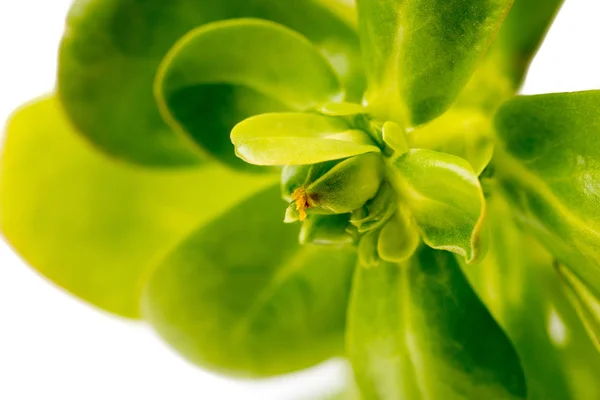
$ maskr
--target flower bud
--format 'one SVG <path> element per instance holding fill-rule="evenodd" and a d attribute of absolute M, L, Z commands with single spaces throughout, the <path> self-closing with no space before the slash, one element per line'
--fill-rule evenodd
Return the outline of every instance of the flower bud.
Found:
<path fill-rule="evenodd" d="M 397 204 L 397 197 L 395 191 L 386 180 L 381 185 L 375 197 L 367 202 L 363 207 L 354 211 L 350 220 L 351 224 L 358 228 L 358 232 L 362 233 L 381 228 L 392 216 L 396 212 Z"/>
<path fill-rule="evenodd" d="M 284 170 L 282 184 L 284 198 L 293 203 L 289 207 L 295 207 L 297 212 L 297 218 L 302 221 L 306 219 L 308 212 L 312 214 L 342 214 L 349 213 L 363 206 L 367 201 L 375 196 L 380 186 L 384 173 L 384 163 L 379 153 L 368 153 L 338 161 L 334 166 L 329 163 L 323 163 L 312 166 L 288 167 Z M 286 220 L 293 219 L 295 213 L 288 209 Z"/>

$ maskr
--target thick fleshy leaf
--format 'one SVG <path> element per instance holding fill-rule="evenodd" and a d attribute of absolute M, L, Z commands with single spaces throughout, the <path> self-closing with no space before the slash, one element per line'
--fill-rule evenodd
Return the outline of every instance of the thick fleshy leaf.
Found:
<path fill-rule="evenodd" d="M 535 55 L 564 0 L 515 0 L 501 28 L 489 49 L 484 59 L 458 100 L 462 106 L 479 107 L 488 111 L 494 111 L 497 107 L 516 93 L 523 81 L 530 63 Z"/>
<path fill-rule="evenodd" d="M 577 311 L 596 348 L 600 351 L 600 301 L 593 296 L 582 282 L 566 268 L 559 266 L 558 271 L 568 291 L 574 307 Z"/>
<path fill-rule="evenodd" d="M 245 161 L 257 165 L 299 165 L 312 164 L 349 157 L 370 152 L 381 152 L 365 132 L 352 128 L 346 120 L 339 118 L 307 113 L 270 113 L 249 118 L 236 125 L 231 134 L 231 140 L 235 146 L 236 154 Z"/>
<path fill-rule="evenodd" d="M 480 265 L 463 266 L 463 270 L 479 295 L 514 343 L 524 368 L 528 387 L 528 400 L 586 400 L 600 397 L 600 382 L 597 378 L 597 373 L 600 369 L 600 357 L 594 350 L 553 269 L 553 257 L 529 235 L 523 233 L 511 217 L 511 208 L 496 192 L 488 199 L 489 217 L 488 221 L 492 235 L 489 252 Z"/>
<path fill-rule="evenodd" d="M 164 260 L 151 278 L 144 299 L 144 315 L 167 341 L 191 361 L 209 368 L 238 375 L 265 376 L 284 373 L 308 367 L 343 352 L 345 318 L 352 274 L 356 258 L 353 251 L 344 248 L 298 244 L 298 225 L 282 224 L 281 219 L 281 200 L 279 187 L 273 187 L 255 196 L 194 233 Z"/>
<path fill-rule="evenodd" d="M 251 116 L 266 112 L 290 109 L 299 111 L 308 110 L 342 97 L 340 84 L 332 67 L 316 46 L 300 34 L 281 25 L 269 21 L 257 19 L 236 19 L 207 24 L 192 31 L 179 41 L 169 53 L 160 67 L 155 88 L 160 110 L 164 117 L 199 145 L 222 160 L 235 166 L 249 166 L 234 155 L 229 135 L 235 124 Z M 226 113 L 215 113 L 215 107 L 222 109 L 224 104 L 214 104 L 224 99 L 218 93 L 229 93 L 230 104 Z M 201 105 L 196 101 L 182 101 L 182 94 L 193 92 L 195 97 L 203 95 L 206 104 Z M 243 96 L 244 91 L 248 97 Z"/>
<path fill-rule="evenodd" d="M 61 45 L 58 83 L 59 93 L 69 115 L 75 124 L 88 139 L 108 153 L 135 162 L 153 165 L 188 165 L 198 161 L 190 146 L 162 120 L 152 93 L 152 87 L 160 62 L 175 43 L 195 27 L 219 20 L 248 17 L 265 19 L 281 23 L 309 38 L 331 62 L 344 81 L 351 100 L 357 100 L 362 92 L 363 82 L 358 40 L 354 28 L 325 2 L 309 0 L 290 2 L 270 0 L 181 0 L 159 1 L 76 0 L 68 17 L 66 31 Z M 252 91 L 237 92 L 224 85 L 216 85 L 209 94 L 205 89 L 196 94 L 193 90 L 181 92 L 176 100 L 181 104 L 188 104 L 187 112 L 206 109 L 208 104 L 216 119 L 208 127 L 220 127 L 223 121 L 233 124 L 238 121 L 226 119 L 231 105 L 241 102 L 265 101 Z M 207 130 L 206 135 L 213 135 L 213 131 Z"/>
<path fill-rule="evenodd" d="M 536 235 L 561 262 L 569 267 L 596 297 L 600 297 L 600 138 L 600 91 L 543 95 L 516 98 L 501 108 L 496 119 L 496 126 L 503 150 L 498 152 L 496 173 L 517 210 Z"/>
<path fill-rule="evenodd" d="M 8 125 L 6 141 L 0 166 L 0 227 L 7 240 L 26 261 L 52 281 L 92 304 L 114 313 L 129 317 L 137 317 L 140 294 L 151 264 L 199 224 L 227 209 L 233 204 L 276 179 L 272 176 L 255 177 L 234 173 L 209 165 L 185 172 L 138 169 L 117 163 L 95 152 L 70 126 L 56 100 L 48 97 L 18 111 Z"/>
<path fill-rule="evenodd" d="M 492 158 L 494 145 L 493 140 L 493 126 L 489 117 L 475 110 L 452 110 L 431 122 L 415 129 L 407 136 L 411 148 L 425 148 L 455 155 L 468 161 L 477 175 L 481 174 Z"/>
<path fill-rule="evenodd" d="M 484 233 L 482 222 L 485 215 L 485 202 L 480 184 L 471 166 L 466 160 L 449 154 L 423 149 L 413 149 L 398 158 L 394 163 L 394 172 L 392 182 L 400 196 L 400 205 L 408 208 L 415 220 L 425 243 L 434 248 L 451 251 L 464 257 L 470 262 L 474 262 L 484 254 L 481 241 Z"/>
<path fill-rule="evenodd" d="M 407 120 L 411 126 L 427 122 L 443 113 L 452 103 L 469 80 L 477 65 L 500 26 L 513 0 L 358 0 L 359 22 L 364 55 L 369 81 L 367 100 L 373 113 L 381 119 Z"/>
<path fill-rule="evenodd" d="M 384 264 L 372 269 L 358 268 L 355 277 L 349 313 L 348 350 L 362 397 L 368 399 L 412 399 L 526 399 L 525 377 L 518 357 L 510 341 L 471 288 L 452 254 L 438 251 L 422 246 L 411 260 L 401 264 Z"/>

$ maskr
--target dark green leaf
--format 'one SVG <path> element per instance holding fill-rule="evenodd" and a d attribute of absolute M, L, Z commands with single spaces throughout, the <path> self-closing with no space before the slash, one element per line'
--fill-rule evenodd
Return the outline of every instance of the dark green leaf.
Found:
<path fill-rule="evenodd" d="M 422 247 L 413 258 L 402 264 L 384 264 L 372 269 L 359 268 L 356 272 L 349 314 L 348 352 L 363 399 L 449 399 L 526 399 L 525 378 L 517 355 L 510 341 L 475 294 L 462 273 L 452 254 Z"/>
<path fill-rule="evenodd" d="M 158 165 L 188 165 L 198 161 L 190 146 L 161 119 L 152 93 L 152 86 L 159 64 L 172 46 L 190 30 L 210 22 L 227 19 L 250 17 L 267 19 L 285 25 L 309 38 L 330 61 L 343 80 L 351 100 L 358 100 L 363 86 L 358 40 L 353 27 L 331 10 L 331 5 L 321 1 L 305 0 L 292 2 L 271 0 L 171 0 L 167 1 L 149 0 L 116 1 L 112 0 L 76 0 L 67 20 L 67 28 L 61 45 L 58 86 L 60 97 L 74 123 L 88 139 L 112 155 L 145 164 Z M 204 110 L 215 115 L 215 119 L 206 127 L 222 133 L 223 124 L 231 126 L 237 122 L 229 114 L 230 106 L 242 103 L 261 101 L 260 112 L 273 103 L 264 104 L 264 98 L 251 91 L 233 91 L 230 86 L 216 85 L 209 91 L 184 91 L 171 100 L 188 106 L 182 110 L 184 117 L 194 116 L 193 111 Z M 246 112 L 251 112 L 256 109 L 245 105 Z M 208 130 L 205 135 L 212 135 L 216 132 Z"/>
<path fill-rule="evenodd" d="M 529 64 L 535 55 L 564 0 L 515 0 L 513 5 L 490 49 L 488 57 L 493 60 L 495 52 L 502 53 L 498 55 L 496 67 L 502 69 L 503 74 L 509 78 L 516 92 L 523 80 Z"/>
<path fill-rule="evenodd" d="M 544 95 L 516 98 L 501 108 L 496 119 L 496 125 L 503 151 L 498 151 L 496 172 L 516 209 L 536 235 L 560 261 L 569 267 L 596 297 L 600 295 L 600 137 L 600 91 Z"/>
<path fill-rule="evenodd" d="M 343 339 L 350 284 L 356 258 L 353 252 L 345 249 L 298 244 L 298 226 L 281 223 L 281 202 L 279 187 L 273 187 L 250 199 L 194 233 L 161 263 L 151 279 L 144 298 L 144 315 L 165 339 L 191 361 L 210 368 L 238 375 L 265 376 L 284 373 L 308 367 L 343 352 Z"/>
<path fill-rule="evenodd" d="M 208 24 L 193 30 L 180 40 L 168 54 L 160 67 L 155 88 L 159 107 L 166 120 L 186 134 L 200 146 L 224 161 L 238 167 L 248 165 L 235 157 L 229 138 L 229 133 L 236 123 L 254 115 L 269 111 L 290 109 L 299 111 L 308 110 L 342 97 L 341 88 L 337 77 L 331 66 L 316 46 L 303 36 L 281 25 L 258 19 L 236 19 Z M 229 92 L 235 101 L 228 103 L 227 115 L 219 115 L 215 108 L 222 109 L 228 100 L 218 95 Z M 192 102 L 182 101 L 182 93 L 193 93 L 195 97 L 203 95 L 205 103 Z"/>
<path fill-rule="evenodd" d="M 412 126 L 427 122 L 443 113 L 452 103 L 468 81 L 499 27 L 513 0 L 357 0 L 364 56 L 369 77 L 368 101 L 373 113 L 381 119 L 405 120 Z"/>
<path fill-rule="evenodd" d="M 478 107 L 488 111 L 493 111 L 517 92 L 524 78 L 528 68 L 553 20 L 564 0 L 515 0 L 513 5 L 494 41 L 490 47 L 484 59 L 457 102 L 463 106 Z"/>
<path fill-rule="evenodd" d="M 240 200 L 277 179 L 274 175 L 257 177 L 238 174 L 207 164 L 201 168 L 185 171 L 139 169 L 117 163 L 96 152 L 74 132 L 55 99 L 49 98 L 34 103 L 18 111 L 8 124 L 6 141 L 0 165 L 0 227 L 7 240 L 26 261 L 52 281 L 96 306 L 127 317 L 138 317 L 139 297 L 147 275 L 155 259 L 173 246 L 199 224 L 226 210 Z"/>

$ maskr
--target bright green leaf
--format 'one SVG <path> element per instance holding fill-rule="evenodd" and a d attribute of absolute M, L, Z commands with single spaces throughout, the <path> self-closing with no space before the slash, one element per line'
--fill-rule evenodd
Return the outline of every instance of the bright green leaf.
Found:
<path fill-rule="evenodd" d="M 302 113 L 270 113 L 249 118 L 236 125 L 231 134 L 231 140 L 235 146 L 237 155 L 247 162 L 257 165 L 300 165 L 317 163 L 349 157 L 370 152 L 376 152 L 380 151 L 367 134 L 362 131 L 354 129 L 343 119 L 316 114 Z"/>
<path fill-rule="evenodd" d="M 197 156 L 190 150 L 195 146 L 189 145 L 164 122 L 159 112 L 151 90 L 159 65 L 171 47 L 187 33 L 197 27 L 214 21 L 237 18 L 261 18 L 283 24 L 307 37 L 329 60 L 344 82 L 351 101 L 359 100 L 364 85 L 358 39 L 353 27 L 329 5 L 322 1 L 236 0 L 179 0 L 157 1 L 76 0 L 67 19 L 67 28 L 61 44 L 58 81 L 59 94 L 68 114 L 84 136 L 105 151 L 115 156 L 140 163 L 154 165 L 188 165 L 197 162 Z M 212 93 L 185 91 L 177 97 L 178 104 L 188 104 L 187 112 L 210 109 L 206 113 L 214 112 L 216 119 L 206 128 L 220 128 L 222 123 L 233 124 L 238 121 L 228 120 L 229 106 L 242 103 L 264 102 L 264 98 L 251 91 L 232 91 L 230 86 L 214 86 Z M 241 110 L 252 112 L 255 108 L 242 105 Z M 214 132 L 207 130 L 205 134 L 210 137 Z M 269 104 L 262 104 L 260 110 Z M 223 43 L 224 48 L 231 43 Z"/>
<path fill-rule="evenodd" d="M 191 361 L 219 371 L 248 376 L 266 376 L 284 373 L 308 367 L 343 352 L 343 339 L 348 296 L 356 257 L 353 252 L 344 248 L 298 244 L 298 225 L 282 224 L 281 219 L 281 199 L 278 187 L 272 187 L 248 200 L 194 233 L 163 261 L 151 279 L 144 297 L 144 315 L 165 339 Z"/>
<path fill-rule="evenodd" d="M 490 118 L 485 115 L 474 110 L 451 110 L 435 120 L 412 131 L 407 137 L 411 148 L 425 148 L 455 155 L 469 161 L 476 174 L 480 175 L 491 160 L 494 148 L 493 137 L 493 127 Z"/>
<path fill-rule="evenodd" d="M 528 400 L 586 400 L 600 397 L 600 382 L 597 378 L 597 372 L 600 368 L 600 358 L 593 348 L 553 269 L 553 257 L 529 235 L 523 233 L 510 216 L 511 208 L 496 192 L 488 199 L 489 221 L 492 237 L 489 253 L 479 265 L 463 265 L 463 270 L 479 295 L 514 343 L 523 365 L 528 387 Z"/>
<path fill-rule="evenodd" d="M 413 149 L 396 159 L 391 167 L 394 172 L 392 182 L 400 196 L 401 207 L 406 206 L 415 220 L 425 243 L 434 248 L 451 251 L 464 257 L 471 263 L 484 255 L 481 244 L 482 236 L 485 232 L 482 227 L 483 219 L 485 215 L 485 203 L 481 187 L 476 175 L 468 162 L 456 156 L 425 149 Z"/>
<path fill-rule="evenodd" d="M 453 102 L 467 82 L 500 26 L 513 0 L 357 0 L 363 49 L 369 80 L 367 100 L 373 113 L 381 119 L 407 120 L 411 126 L 427 122 L 443 113 Z"/>
<path fill-rule="evenodd" d="M 515 98 L 501 108 L 496 119 L 496 126 L 502 148 L 498 153 L 496 173 L 517 211 L 536 235 L 560 261 L 568 266 L 596 297 L 600 297 L 600 138 L 600 91 L 555 94 Z"/>
<path fill-rule="evenodd" d="M 362 396 L 366 399 L 408 399 L 412 400 L 439 399 L 526 399 L 525 378 L 517 355 L 510 341 L 475 294 L 462 273 L 452 254 L 438 251 L 423 246 L 412 259 L 402 264 L 384 264 L 372 269 L 358 268 L 355 276 L 349 313 L 347 344 L 349 355 Z"/>
<path fill-rule="evenodd" d="M 395 152 L 395 155 L 401 155 L 405 153 L 409 150 L 409 146 L 407 140 L 405 130 L 399 125 L 391 121 L 388 121 L 383 124 L 382 129 L 382 138 L 385 143 Z"/>
<path fill-rule="evenodd" d="M 54 99 L 48 98 L 32 104 L 17 112 L 8 125 L 6 142 L 1 161 L 0 186 L 0 228 L 8 241 L 24 259 L 45 276 L 76 295 L 97 306 L 128 317 L 137 317 L 140 293 L 152 263 L 199 224 L 219 214 L 240 200 L 275 180 L 274 176 L 255 177 L 231 172 L 209 165 L 185 172 L 174 172 L 156 169 L 144 170 L 117 163 L 97 153 L 74 132 Z"/>
<path fill-rule="evenodd" d="M 155 90 L 161 112 L 165 118 L 199 145 L 223 160 L 235 166 L 249 166 L 235 157 L 229 137 L 232 128 L 239 122 L 251 116 L 266 112 L 290 109 L 300 111 L 312 109 L 321 104 L 341 98 L 341 88 L 337 77 L 331 66 L 316 46 L 300 34 L 276 23 L 257 19 L 236 19 L 207 24 L 192 31 L 179 41 L 165 58 L 158 73 Z M 227 112 L 215 112 L 215 108 L 220 109 L 227 108 Z M 203 105 L 198 102 L 199 98 L 205 99 Z M 196 100 L 189 101 L 188 96 L 194 96 Z M 225 99 L 219 94 L 229 93 Z"/>
<path fill-rule="evenodd" d="M 362 114 L 366 114 L 369 112 L 361 105 L 356 103 L 344 102 L 331 102 L 333 103 L 328 103 L 318 108 L 319 112 L 325 115 L 332 116 L 341 116 L 346 117 L 358 115 Z"/>

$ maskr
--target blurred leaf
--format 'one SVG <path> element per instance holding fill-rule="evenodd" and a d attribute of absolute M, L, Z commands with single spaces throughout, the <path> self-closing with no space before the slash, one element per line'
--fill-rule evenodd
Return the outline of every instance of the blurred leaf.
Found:
<path fill-rule="evenodd" d="M 501 62 L 495 66 L 501 68 L 506 76 L 510 78 L 516 92 L 524 78 L 530 63 L 535 55 L 564 0 L 514 0 L 514 3 L 488 53 L 490 59 L 494 58 L 494 52 L 502 53 L 496 60 Z"/>
<path fill-rule="evenodd" d="M 452 254 L 438 251 L 422 246 L 414 257 L 402 264 L 384 264 L 372 269 L 360 268 L 356 271 L 349 314 L 348 352 L 363 399 L 525 399 L 526 395 L 525 379 L 518 357 L 509 340 L 477 297 L 463 275 Z"/>
<path fill-rule="evenodd" d="M 207 24 L 190 32 L 176 44 L 163 61 L 158 74 L 155 88 L 160 110 L 166 120 L 186 134 L 201 147 L 233 166 L 245 167 L 249 165 L 236 158 L 229 137 L 232 128 L 239 122 L 249 117 L 269 111 L 291 109 L 300 111 L 308 110 L 342 97 L 341 89 L 337 76 L 328 62 L 315 46 L 303 36 L 281 25 L 259 19 L 237 19 Z M 190 93 L 205 100 L 205 104 L 201 105 L 196 101 L 182 102 L 182 93 Z M 227 113 L 215 112 L 215 108 L 227 109 Z M 226 99 L 218 94 L 229 93 Z M 232 100 L 227 106 L 224 100 Z"/>
<path fill-rule="evenodd" d="M 0 227 L 7 240 L 25 260 L 49 279 L 92 304 L 114 313 L 129 317 L 137 317 L 140 293 L 152 262 L 173 246 L 199 224 L 219 214 L 240 200 L 277 179 L 272 176 L 254 178 L 206 165 L 199 169 L 177 172 L 138 169 L 116 163 L 95 152 L 74 132 L 54 99 L 48 98 L 36 102 L 18 111 L 9 123 L 0 174 Z"/>
<path fill-rule="evenodd" d="M 595 346 L 600 352 L 600 301 L 592 296 L 588 290 L 582 282 L 566 268 L 559 266 L 557 270 L 566 286 L 574 307 L 577 311 Z"/>
<path fill-rule="evenodd" d="M 357 0 L 364 56 L 369 78 L 367 98 L 373 113 L 380 119 L 406 120 L 411 126 L 428 122 L 441 114 L 451 105 L 467 82 L 500 26 L 513 0 Z"/>
<path fill-rule="evenodd" d="M 248 200 L 194 233 L 164 260 L 151 279 L 144 297 L 144 315 L 165 339 L 191 361 L 212 369 L 244 376 L 269 376 L 306 368 L 333 356 L 342 355 L 346 308 L 356 258 L 352 251 L 337 247 L 324 247 L 298 244 L 298 226 L 281 223 L 281 201 L 279 187 L 272 187 Z"/>
<path fill-rule="evenodd" d="M 485 57 L 458 100 L 461 105 L 471 107 L 480 107 L 488 111 L 494 111 L 497 107 L 516 93 L 524 80 L 527 70 L 564 0 L 515 0 L 513 5 Z"/>
<path fill-rule="evenodd" d="M 489 117 L 474 110 L 459 110 L 453 109 L 431 122 L 415 129 L 407 136 L 411 148 L 425 148 L 451 154 L 462 158 L 468 161 L 477 175 L 481 174 L 492 158 L 494 146 L 493 139 L 493 127 Z"/>
<path fill-rule="evenodd" d="M 398 158 L 394 163 L 396 173 L 392 176 L 392 182 L 400 196 L 401 208 L 403 203 L 411 212 L 426 244 L 436 249 L 448 250 L 466 258 L 468 262 L 473 262 L 485 254 L 481 246 L 482 234 L 482 222 L 485 215 L 485 203 L 481 187 L 476 175 L 468 162 L 456 156 L 425 149 L 413 149 Z"/>
<path fill-rule="evenodd" d="M 351 101 L 358 100 L 363 90 L 362 64 L 360 59 L 358 38 L 353 28 L 323 1 L 305 0 L 292 2 L 269 0 L 172 0 L 168 1 L 150 0 L 117 1 L 113 0 L 76 0 L 67 19 L 67 28 L 61 45 L 58 83 L 59 93 L 68 114 L 75 124 L 88 139 L 105 151 L 115 156 L 139 163 L 153 165 L 189 165 L 198 162 L 192 146 L 186 143 L 163 122 L 152 94 L 152 85 L 160 63 L 171 47 L 190 30 L 210 22 L 227 19 L 251 17 L 278 22 L 308 37 L 330 61 L 343 80 Z M 180 103 L 189 102 L 188 111 L 205 109 L 210 98 L 213 113 L 219 118 L 228 113 L 230 104 L 256 101 L 258 95 L 252 91 L 232 92 L 231 87 L 220 85 L 208 94 L 204 89 L 197 94 L 192 91 L 182 92 L 178 98 Z"/>
<path fill-rule="evenodd" d="M 511 207 L 496 192 L 488 200 L 489 216 L 492 238 L 489 252 L 481 264 L 462 267 L 479 295 L 514 343 L 524 367 L 530 400 L 586 400 L 600 397 L 600 382 L 597 378 L 597 373 L 600 369 L 600 356 L 594 352 L 593 347 L 568 300 L 559 280 L 553 270 L 553 258 L 540 244 L 521 231 L 510 216 Z"/>
<path fill-rule="evenodd" d="M 600 138 L 600 91 L 520 97 L 510 101 L 499 110 L 496 120 L 496 127 L 503 150 L 498 152 L 496 172 L 505 190 L 516 209 L 535 234 L 562 263 L 568 266 L 596 297 L 600 296 Z"/>
<path fill-rule="evenodd" d="M 379 152 L 379 149 L 365 132 L 352 128 L 344 119 L 316 114 L 302 113 L 271 113 L 248 118 L 235 126 L 231 133 L 231 140 L 235 147 L 237 155 L 247 162 L 257 165 L 304 165 L 339 159 L 371 152 Z"/>

